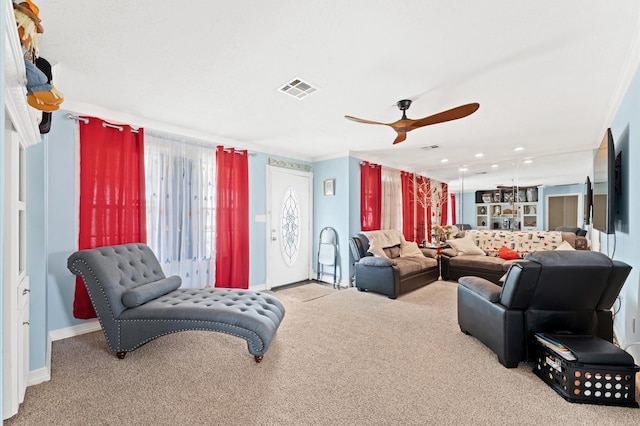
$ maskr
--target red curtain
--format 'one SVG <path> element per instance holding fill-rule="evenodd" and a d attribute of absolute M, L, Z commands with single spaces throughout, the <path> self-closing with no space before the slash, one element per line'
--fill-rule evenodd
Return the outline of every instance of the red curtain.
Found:
<path fill-rule="evenodd" d="M 235 288 L 248 289 L 249 285 L 249 228 L 248 167 L 247 152 L 233 150 L 218 146 L 216 152 L 216 255 L 215 264 L 216 270 L 215 287 Z"/>
<path fill-rule="evenodd" d="M 87 123 L 80 121 L 80 193 L 78 246 L 79 250 L 118 244 L 137 242 L 146 243 L 146 216 L 144 175 L 144 132 L 141 127 L 136 134 L 129 125 L 112 126 L 97 118 L 89 117 Z M 76 318 L 87 319 L 97 317 L 81 278 L 77 276 L 73 309 L 73 314 Z"/>
<path fill-rule="evenodd" d="M 360 194 L 361 200 L 360 204 L 361 222 L 361 231 L 379 230 L 381 226 L 382 194 L 382 170 L 380 165 L 371 164 L 367 162 L 363 162 L 360 166 L 361 178 L 361 190 Z"/>
<path fill-rule="evenodd" d="M 403 171 L 401 174 L 402 196 L 402 223 L 403 227 L 402 231 L 407 241 L 417 241 L 415 230 L 415 204 L 413 183 L 413 174 Z"/>
<path fill-rule="evenodd" d="M 441 208 L 441 214 L 440 225 L 445 226 L 443 225 L 447 225 L 448 215 L 448 184 L 444 183 L 442 183 Z"/>
<path fill-rule="evenodd" d="M 456 205 L 455 196 L 454 194 L 450 194 L 450 197 L 452 221 L 451 223 L 454 225 L 457 223 L 456 210 Z"/>

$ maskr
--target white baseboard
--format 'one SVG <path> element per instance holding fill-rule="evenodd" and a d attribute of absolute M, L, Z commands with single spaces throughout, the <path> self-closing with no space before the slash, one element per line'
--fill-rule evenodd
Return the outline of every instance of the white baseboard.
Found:
<path fill-rule="evenodd" d="M 55 341 L 84 334 L 101 330 L 101 328 L 98 320 L 93 320 L 82 324 L 52 331 L 50 332 L 47 340 L 46 357 L 46 363 L 45 367 L 35 370 L 28 371 L 27 386 L 36 385 L 51 380 L 51 362 L 52 342 Z"/>
<path fill-rule="evenodd" d="M 48 366 L 35 370 L 29 371 L 27 382 L 27 386 L 31 386 L 46 382 L 51 380 L 50 365 L 46 365 Z"/>
<path fill-rule="evenodd" d="M 101 328 L 98 320 L 93 320 L 81 324 L 61 329 L 51 331 L 49 334 L 51 342 L 54 341 L 76 336 L 92 332 L 101 330 Z"/>

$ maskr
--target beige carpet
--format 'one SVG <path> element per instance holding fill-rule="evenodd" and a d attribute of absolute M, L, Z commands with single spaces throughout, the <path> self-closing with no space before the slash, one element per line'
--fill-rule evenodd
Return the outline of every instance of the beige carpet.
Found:
<path fill-rule="evenodd" d="M 456 323 L 456 283 L 437 282 L 394 300 L 353 289 L 333 290 L 328 295 L 304 302 L 283 292 L 277 294 L 287 307 L 287 314 L 262 364 L 255 364 L 242 339 L 211 332 L 183 332 L 160 338 L 118 360 L 107 348 L 102 334 L 98 332 L 54 342 L 52 358 L 52 381 L 28 388 L 20 413 L 4 425 L 432 425 L 637 425 L 640 420 L 640 409 L 568 403 L 532 373 L 530 365 L 522 364 L 516 369 L 504 369 L 493 353 L 472 337 L 461 334 Z"/>

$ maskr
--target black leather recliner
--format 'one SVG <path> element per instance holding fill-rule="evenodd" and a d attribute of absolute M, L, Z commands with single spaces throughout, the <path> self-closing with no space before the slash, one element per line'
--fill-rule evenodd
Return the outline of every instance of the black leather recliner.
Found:
<path fill-rule="evenodd" d="M 475 337 L 496 353 L 500 362 L 508 368 L 516 367 L 520 361 L 528 361 L 533 359 L 532 339 L 535 332 L 569 333 L 594 335 L 611 342 L 613 338 L 613 317 L 611 308 L 632 268 L 626 263 L 610 259 L 602 253 L 590 251 L 540 251 L 528 255 L 525 260 L 512 264 L 502 287 L 478 277 L 467 276 L 459 278 L 458 297 L 458 322 L 462 331 Z"/>

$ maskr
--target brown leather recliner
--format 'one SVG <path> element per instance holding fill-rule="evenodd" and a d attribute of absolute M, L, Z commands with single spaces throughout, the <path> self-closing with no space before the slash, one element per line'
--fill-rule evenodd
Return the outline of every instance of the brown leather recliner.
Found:
<path fill-rule="evenodd" d="M 458 297 L 458 322 L 462 331 L 475 337 L 496 353 L 500 362 L 508 368 L 517 367 L 519 362 L 533 359 L 532 337 L 535 332 L 573 333 L 594 335 L 609 341 L 613 341 L 613 317 L 611 308 L 632 268 L 624 262 L 613 260 L 599 252 L 587 251 L 540 251 L 528 255 L 525 260 L 512 264 L 502 287 L 478 277 L 467 276 L 459 278 Z"/>

